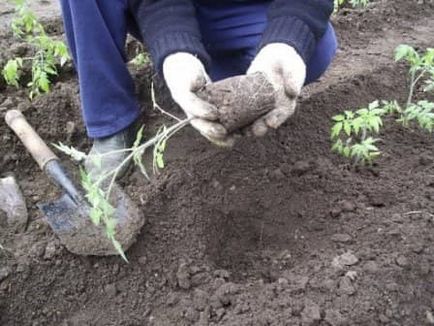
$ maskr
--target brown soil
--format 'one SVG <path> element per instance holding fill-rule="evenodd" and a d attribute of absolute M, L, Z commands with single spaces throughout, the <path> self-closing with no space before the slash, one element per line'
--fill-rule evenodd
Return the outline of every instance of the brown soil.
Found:
<path fill-rule="evenodd" d="M 0 216 L 0 269 L 0 325 L 425 325 L 434 323 L 434 248 L 432 244 L 434 224 L 434 143 L 432 135 L 390 124 L 381 136 L 383 155 L 374 167 L 355 169 L 329 151 L 329 118 L 340 111 L 365 105 L 375 99 L 404 99 L 407 68 L 391 61 L 393 47 L 404 42 L 423 48 L 434 45 L 434 6 L 431 1 L 386 0 L 374 2 L 366 11 L 345 10 L 335 21 L 342 46 L 332 69 L 319 83 L 307 88 L 295 116 L 281 128 L 262 139 L 243 139 L 232 151 L 214 148 L 189 127 L 170 141 L 167 157 L 168 167 L 148 184 L 136 170 L 124 179 L 125 188 L 147 218 L 138 240 L 128 252 L 129 265 L 117 257 L 102 258 L 73 255 L 60 245 L 36 208 L 36 203 L 56 197 L 56 192 L 5 124 L 0 121 L 0 172 L 14 172 L 27 200 L 30 220 L 25 233 L 13 234 Z M 21 108 L 44 139 L 51 143 L 62 141 L 84 150 L 89 146 L 80 117 L 75 76 L 67 68 L 52 93 L 28 103 L 24 91 L 0 86 L 0 107 Z M 146 124 L 154 127 L 164 121 L 160 114 L 149 110 L 149 71 L 136 71 Z M 0 37 L 1 49 L 7 49 L 13 43 L 7 34 Z M 168 94 L 160 89 L 160 105 L 169 108 Z M 0 61 L 10 52 L 3 50 Z"/>
<path fill-rule="evenodd" d="M 213 83 L 208 84 L 201 90 L 197 94 L 206 101 L 213 104 L 217 108 L 218 114 L 218 119 L 229 133 L 233 132 L 250 125 L 256 120 L 270 111 L 275 107 L 275 92 L 273 87 L 262 73 L 238 76 L 229 78 Z"/>

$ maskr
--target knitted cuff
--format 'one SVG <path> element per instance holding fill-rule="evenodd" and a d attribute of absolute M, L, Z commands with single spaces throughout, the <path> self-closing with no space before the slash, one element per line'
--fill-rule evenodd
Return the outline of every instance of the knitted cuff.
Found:
<path fill-rule="evenodd" d="M 179 52 L 186 52 L 196 56 L 201 60 L 205 67 L 209 66 L 211 60 L 200 39 L 188 33 L 182 32 L 177 33 L 172 33 L 154 38 L 153 44 L 149 44 L 151 57 L 157 70 L 161 73 L 164 59 L 170 55 Z"/>
<path fill-rule="evenodd" d="M 316 42 L 314 35 L 308 25 L 301 20 L 295 17 L 280 17 L 270 20 L 267 27 L 263 34 L 259 49 L 259 50 L 266 45 L 272 43 L 284 43 L 294 47 L 305 63 L 307 63 L 315 50 Z"/>

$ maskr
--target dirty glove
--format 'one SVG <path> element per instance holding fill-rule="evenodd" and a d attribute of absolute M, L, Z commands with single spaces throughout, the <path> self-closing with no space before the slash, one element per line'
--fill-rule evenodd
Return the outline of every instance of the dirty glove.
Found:
<path fill-rule="evenodd" d="M 211 104 L 199 98 L 195 93 L 197 91 L 211 81 L 207 74 L 203 65 L 199 59 L 193 55 L 188 53 L 180 52 L 167 56 L 163 63 L 163 72 L 164 78 L 174 100 L 183 110 L 186 114 L 188 118 L 192 118 L 191 125 L 210 141 L 221 146 L 228 146 L 232 145 L 231 137 L 227 137 L 227 130 L 220 124 L 216 121 L 218 118 L 217 109 Z"/>
<path fill-rule="evenodd" d="M 249 67 L 247 74 L 262 72 L 273 86 L 276 92 L 276 108 L 260 118 L 249 127 L 249 131 L 256 136 L 262 136 L 266 134 L 269 128 L 276 129 L 281 125 L 294 113 L 297 99 L 305 82 L 306 74 L 306 66 L 303 60 L 293 47 L 283 43 L 270 43 L 261 49 Z"/>

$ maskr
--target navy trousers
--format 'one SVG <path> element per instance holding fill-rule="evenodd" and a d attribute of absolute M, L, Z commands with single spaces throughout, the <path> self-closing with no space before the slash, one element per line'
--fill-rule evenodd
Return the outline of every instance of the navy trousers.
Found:
<path fill-rule="evenodd" d="M 127 69 L 125 52 L 124 48 L 127 34 L 139 37 L 137 27 L 127 5 L 127 0 L 60 0 L 68 43 L 78 75 L 83 116 L 89 137 L 98 138 L 109 136 L 123 130 L 136 120 L 140 112 L 135 94 L 134 83 Z M 197 6 L 197 15 L 204 43 L 212 59 L 209 73 L 213 81 L 236 75 L 245 73 L 256 52 L 263 31 L 267 22 L 266 12 L 269 2 L 245 4 L 238 3 Z M 307 75 L 306 84 L 317 80 L 326 70 L 336 53 L 337 43 L 333 28 L 331 24 L 323 37 L 318 43 L 314 54 L 307 64 Z"/>

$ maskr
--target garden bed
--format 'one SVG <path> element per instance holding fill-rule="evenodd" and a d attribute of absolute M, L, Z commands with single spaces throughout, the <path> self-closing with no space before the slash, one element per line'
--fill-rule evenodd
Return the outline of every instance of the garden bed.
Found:
<path fill-rule="evenodd" d="M 384 325 L 415 325 L 434 324 L 434 140 L 432 134 L 395 125 L 386 128 L 381 135 L 382 156 L 373 167 L 355 168 L 330 151 L 330 118 L 343 110 L 364 106 L 376 99 L 405 99 L 407 67 L 393 63 L 393 49 L 404 42 L 423 49 L 434 45 L 434 5 L 428 1 L 374 1 L 366 10 L 344 10 L 334 21 L 341 44 L 340 50 L 331 70 L 318 83 L 307 88 L 293 118 L 281 128 L 262 139 L 244 139 L 231 150 L 216 149 L 189 127 L 169 141 L 166 168 L 148 184 L 138 171 L 131 171 L 123 181 L 125 188 L 140 207 L 147 221 L 136 244 L 128 251 L 129 265 L 117 257 L 104 258 L 75 256 L 64 249 L 41 217 L 35 203 L 56 197 L 56 192 L 4 122 L 0 122 L 0 174 L 14 172 L 25 195 L 30 215 L 26 233 L 14 234 L 0 218 L 0 267 L 8 276 L 0 278 L 0 325 Z M 83 150 L 90 148 L 81 120 L 76 78 L 71 70 L 66 69 L 50 94 L 39 97 L 31 103 L 26 99 L 26 91 L 9 88 L 0 83 L 0 106 L 21 109 L 44 139 L 51 143 L 64 142 Z M 149 69 L 135 71 L 148 136 L 167 119 L 151 109 Z M 0 39 L 3 61 L 16 48 L 10 35 L 4 31 Z M 158 87 L 159 103 L 170 111 L 172 105 L 164 88 Z M 51 21 L 55 33 L 60 21 Z M 62 157 L 70 168 L 75 168 L 66 157 Z M 181 114 L 173 106 L 172 113 Z M 0 118 L 6 112 L 0 108 Z"/>

